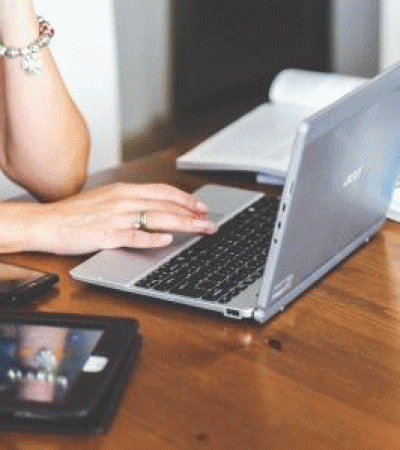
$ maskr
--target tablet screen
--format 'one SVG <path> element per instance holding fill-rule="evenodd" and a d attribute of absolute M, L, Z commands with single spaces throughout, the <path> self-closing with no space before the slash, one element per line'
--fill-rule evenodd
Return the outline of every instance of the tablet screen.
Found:
<path fill-rule="evenodd" d="M 77 328 L 61 327 L 45 325 L 7 324 L 0 324 L 0 398 L 6 399 L 7 402 L 20 401 L 54 403 L 62 403 L 78 378 L 82 371 L 96 371 L 99 364 L 106 364 L 106 361 L 92 362 L 92 367 L 88 367 L 92 353 L 103 334 L 103 329 Z"/>

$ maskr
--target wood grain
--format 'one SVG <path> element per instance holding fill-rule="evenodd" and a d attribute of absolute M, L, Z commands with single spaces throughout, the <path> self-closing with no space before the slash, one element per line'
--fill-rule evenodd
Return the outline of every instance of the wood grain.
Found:
<path fill-rule="evenodd" d="M 62 257 L 40 254 L 8 255 L 1 259 L 57 272 L 62 280 L 57 289 L 35 307 L 43 311 L 62 311 L 135 317 L 140 321 L 144 345 L 138 368 L 128 387 L 109 433 L 98 436 L 66 436 L 2 432 L 0 439 L 0 450 L 100 450 L 149 449 L 153 450 L 224 449 L 308 449 L 400 450 L 400 225 L 389 221 L 374 238 L 300 297 L 284 312 L 264 325 L 228 320 L 216 314 L 94 287 L 72 280 L 67 272 L 84 257 Z M 174 151 L 166 151 L 97 175 L 91 179 L 89 186 L 116 181 L 170 182 L 189 191 L 209 181 L 257 188 L 248 177 L 176 172 L 174 168 Z M 265 188 L 276 195 L 280 191 Z"/>

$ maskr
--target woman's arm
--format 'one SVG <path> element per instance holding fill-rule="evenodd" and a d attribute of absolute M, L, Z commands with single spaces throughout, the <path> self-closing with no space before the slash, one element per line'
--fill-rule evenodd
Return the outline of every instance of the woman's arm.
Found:
<path fill-rule="evenodd" d="M 172 240 L 172 233 L 179 232 L 213 234 L 218 228 L 207 219 L 207 208 L 193 196 L 167 185 L 155 185 L 117 184 L 77 193 L 85 180 L 89 147 L 89 135 L 84 121 L 65 89 L 48 49 L 42 49 L 39 53 L 43 63 L 43 73 L 37 76 L 27 74 L 20 68 L 20 58 L 0 60 L 0 166 L 9 177 L 26 188 L 45 203 L 16 203 L 0 202 L 0 253 L 28 251 L 40 251 L 61 254 L 87 253 L 106 248 L 130 247 L 135 248 L 167 246 Z M 3 18 L 0 29 L 6 47 L 25 47 L 38 38 L 38 24 L 31 0 L 0 0 L 0 11 Z M 137 223 L 137 217 L 146 217 L 145 226 Z"/>
<path fill-rule="evenodd" d="M 49 50 L 45 48 L 39 52 L 43 65 L 43 72 L 38 76 L 26 74 L 20 67 L 20 58 L 1 58 L 0 66 L 0 166 L 7 175 L 38 198 L 47 201 L 59 199 L 79 191 L 86 177 L 90 140 L 86 125 L 77 108 L 69 96 L 55 65 Z M 31 0 L 1 0 L 2 15 L 1 32 L 4 45 L 8 47 L 24 47 L 33 42 L 38 36 L 38 22 Z M 73 23 L 70 30 L 73 32 Z"/>

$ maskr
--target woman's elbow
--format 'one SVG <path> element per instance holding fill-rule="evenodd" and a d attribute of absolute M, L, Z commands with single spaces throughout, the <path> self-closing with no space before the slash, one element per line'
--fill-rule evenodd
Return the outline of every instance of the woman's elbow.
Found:
<path fill-rule="evenodd" d="M 79 193 L 82 189 L 87 179 L 91 140 L 90 134 L 86 126 L 84 126 L 82 132 L 75 135 L 80 138 L 74 139 L 68 144 L 74 148 L 73 152 L 69 153 L 69 158 L 60 165 L 53 172 L 48 166 L 42 175 L 42 179 L 40 183 L 35 183 L 34 189 L 28 189 L 38 200 L 48 202 L 60 200 Z"/>
<path fill-rule="evenodd" d="M 79 193 L 87 180 L 88 174 L 88 169 L 90 144 L 91 142 L 89 135 L 87 135 L 84 141 L 79 142 L 82 147 L 79 157 L 65 167 L 62 176 L 59 176 L 57 180 L 48 178 L 47 182 L 43 183 L 41 193 L 35 195 L 42 201 L 54 201 L 63 199 Z M 46 186 L 44 190 L 44 185 Z"/>

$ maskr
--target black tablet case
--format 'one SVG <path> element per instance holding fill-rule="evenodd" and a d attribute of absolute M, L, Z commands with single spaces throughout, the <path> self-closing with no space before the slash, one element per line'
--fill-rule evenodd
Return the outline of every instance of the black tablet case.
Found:
<path fill-rule="evenodd" d="M 124 390 L 139 359 L 139 354 L 142 344 L 142 337 L 138 333 L 132 345 L 128 350 L 124 361 L 109 391 L 107 391 L 98 406 L 95 412 L 89 416 L 84 418 L 69 420 L 65 419 L 54 421 L 49 421 L 38 419 L 34 419 L 20 418 L 0 415 L 0 429 L 5 431 L 22 432 L 35 432 L 65 434 L 98 434 L 106 432 L 109 428 Z"/>

